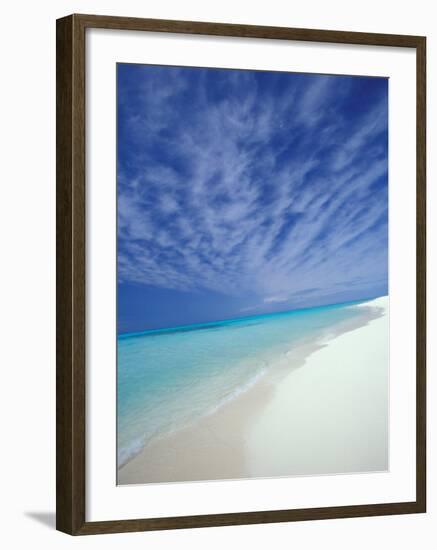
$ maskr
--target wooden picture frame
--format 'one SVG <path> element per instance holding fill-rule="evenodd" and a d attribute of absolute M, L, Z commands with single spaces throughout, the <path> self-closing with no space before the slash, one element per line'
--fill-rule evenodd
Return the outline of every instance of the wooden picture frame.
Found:
<path fill-rule="evenodd" d="M 57 236 L 57 470 L 57 529 L 72 535 L 78 535 L 247 524 L 417 513 L 426 511 L 426 273 L 426 204 L 426 38 L 412 36 L 211 23 L 161 20 L 89 15 L 71 15 L 57 21 Z M 86 312 L 85 281 L 86 244 L 85 221 L 86 196 L 85 189 L 85 31 L 90 28 L 254 38 L 408 48 L 416 50 L 417 118 L 416 148 L 417 176 L 416 182 L 417 204 L 417 323 L 416 396 L 416 500 L 409 502 L 250 512 L 191 516 L 86 522 L 86 500 L 85 435 L 86 423 L 85 378 L 86 367 L 85 342 Z"/>

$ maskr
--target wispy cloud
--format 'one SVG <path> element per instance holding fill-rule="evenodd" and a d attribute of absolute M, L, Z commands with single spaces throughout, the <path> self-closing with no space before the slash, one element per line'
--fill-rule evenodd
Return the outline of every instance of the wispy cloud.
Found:
<path fill-rule="evenodd" d="M 385 80 L 376 79 L 282 74 L 216 70 L 122 66 L 119 70 L 119 174 L 118 178 L 119 278 L 121 282 L 133 282 L 183 291 L 211 291 L 230 296 L 249 295 L 254 302 L 245 309 L 250 310 L 256 303 L 279 304 L 298 297 L 334 294 L 349 288 L 365 289 L 384 284 L 387 276 L 387 89 Z"/>
<path fill-rule="evenodd" d="M 286 302 L 289 300 L 289 296 L 285 296 L 283 295 L 281 296 L 269 296 L 264 298 L 264 303 L 281 303 Z"/>

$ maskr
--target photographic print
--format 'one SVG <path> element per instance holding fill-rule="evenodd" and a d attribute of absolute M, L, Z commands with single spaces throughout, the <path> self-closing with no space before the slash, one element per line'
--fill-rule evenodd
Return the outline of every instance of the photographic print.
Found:
<path fill-rule="evenodd" d="M 150 65 L 119 63 L 117 67 L 117 481 L 119 485 L 375 472 L 388 471 L 388 397 L 389 393 L 388 326 L 388 78 L 375 77 Z"/>

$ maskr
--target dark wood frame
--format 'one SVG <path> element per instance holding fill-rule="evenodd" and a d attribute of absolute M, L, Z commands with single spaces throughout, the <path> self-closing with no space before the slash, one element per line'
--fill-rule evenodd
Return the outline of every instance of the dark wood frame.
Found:
<path fill-rule="evenodd" d="M 214 526 L 415 513 L 426 512 L 426 228 L 426 37 L 272 27 L 87 15 L 71 15 L 57 21 L 57 201 L 57 404 L 56 410 L 57 460 L 57 530 L 74 535 Z M 85 32 L 87 28 L 97 28 L 275 39 L 412 48 L 416 50 L 417 70 L 417 178 L 416 182 L 417 202 L 417 341 L 416 480 L 416 500 L 411 502 L 236 513 L 175 517 L 89 522 L 85 520 L 85 430 L 86 422 L 85 399 L 85 246 Z"/>

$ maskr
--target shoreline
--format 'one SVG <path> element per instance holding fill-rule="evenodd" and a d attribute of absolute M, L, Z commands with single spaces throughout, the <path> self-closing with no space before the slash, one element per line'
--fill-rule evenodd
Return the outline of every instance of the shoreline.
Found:
<path fill-rule="evenodd" d="M 307 434 L 304 438 L 310 439 L 309 448 L 314 449 L 314 438 L 318 431 L 317 423 L 323 420 L 318 413 L 325 408 L 317 404 L 323 401 L 323 393 L 308 385 L 308 381 L 315 382 L 320 379 L 327 352 L 331 362 L 337 363 L 343 349 L 349 345 L 343 339 L 354 334 L 353 340 L 362 340 L 363 331 L 379 321 L 381 326 L 387 321 L 388 296 L 350 307 L 369 307 L 369 312 L 365 321 L 361 319 L 341 323 L 317 342 L 305 342 L 289 351 L 259 380 L 251 387 L 210 414 L 201 418 L 194 423 L 173 433 L 162 436 L 152 441 L 118 470 L 117 481 L 119 485 L 209 480 L 240 479 L 244 478 L 331 473 L 346 473 L 354 461 L 349 460 L 350 464 L 342 464 L 338 461 L 327 460 L 328 470 L 305 459 L 305 447 L 297 451 L 297 445 L 302 446 L 302 434 Z M 310 415 L 304 401 L 298 399 L 302 384 L 307 387 L 313 408 Z M 376 336 L 373 328 L 367 335 L 368 342 L 363 347 L 369 349 L 369 341 Z M 329 374 L 338 371 L 338 365 L 330 364 Z M 334 436 L 338 448 L 339 435 Z M 307 413 L 305 417 L 299 416 L 303 411 Z M 334 448 L 332 455 L 338 455 Z M 337 376 L 346 374 L 337 372 Z M 383 370 L 388 371 L 387 364 Z"/>

